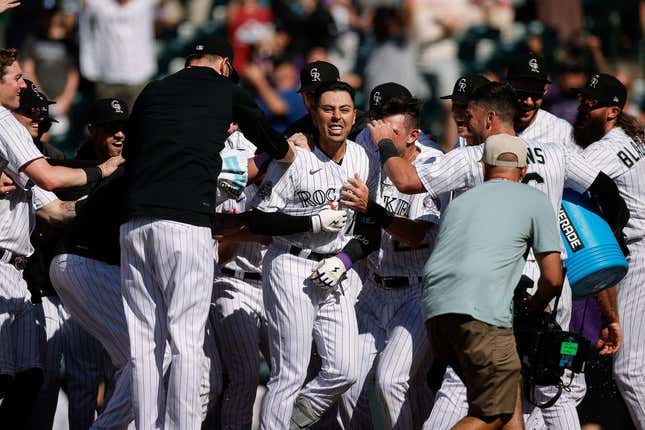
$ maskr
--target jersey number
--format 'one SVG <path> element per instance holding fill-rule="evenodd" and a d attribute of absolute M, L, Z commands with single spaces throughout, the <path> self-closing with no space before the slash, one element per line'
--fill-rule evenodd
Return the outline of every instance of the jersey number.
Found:
<path fill-rule="evenodd" d="M 522 180 L 522 183 L 527 184 L 531 181 L 535 181 L 540 184 L 544 183 L 544 180 L 542 176 L 537 173 L 533 172 L 526 174 Z"/>

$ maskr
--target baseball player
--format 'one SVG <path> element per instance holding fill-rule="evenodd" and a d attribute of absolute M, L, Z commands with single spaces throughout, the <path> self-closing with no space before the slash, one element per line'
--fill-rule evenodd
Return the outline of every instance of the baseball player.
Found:
<path fill-rule="evenodd" d="M 623 343 L 615 357 L 613 370 L 617 385 L 624 399 L 634 424 L 639 429 L 645 429 L 645 356 L 642 349 L 645 344 L 645 332 L 642 325 L 645 299 L 645 293 L 642 287 L 645 280 L 645 161 L 645 142 L 642 125 L 634 118 L 623 112 L 627 91 L 621 82 L 613 76 L 605 74 L 595 74 L 582 90 L 578 115 L 574 124 L 575 143 L 583 149 L 581 156 L 591 164 L 597 165 L 614 180 L 629 209 L 630 218 L 623 232 L 628 251 L 629 272 L 617 285 L 617 311 L 623 331 Z"/>
<path fill-rule="evenodd" d="M 270 128 L 258 107 L 243 90 L 227 78 L 232 72 L 233 49 L 224 38 L 212 38 L 195 43 L 183 70 L 163 79 L 149 83 L 135 102 L 130 121 L 130 144 L 123 149 L 126 157 L 124 214 L 121 230 L 121 278 L 130 343 L 136 425 L 141 428 L 162 428 L 195 429 L 201 425 L 199 386 L 201 375 L 198 370 L 204 360 L 203 343 L 212 290 L 214 250 L 211 228 L 215 207 L 215 185 L 221 166 L 220 152 L 224 145 L 230 123 L 237 122 L 246 135 L 277 158 L 291 161 L 293 154 L 286 140 Z M 162 384 L 163 370 L 161 365 L 166 342 L 170 343 L 173 359 L 166 392 Z"/>
<path fill-rule="evenodd" d="M 520 138 L 540 142 L 553 142 L 567 146 L 571 150 L 578 150 L 573 141 L 571 124 L 565 120 L 541 109 L 543 98 L 547 91 L 547 87 L 551 82 L 548 78 L 543 58 L 533 53 L 518 55 L 509 66 L 507 73 L 507 80 L 516 92 L 518 103 L 518 109 L 514 123 L 514 127 Z"/>
<path fill-rule="evenodd" d="M 455 147 L 463 147 L 472 144 L 472 137 L 468 131 L 466 113 L 469 97 L 475 90 L 490 81 L 482 75 L 466 75 L 459 78 L 455 83 L 452 94 L 440 97 L 440 99 L 451 100 L 451 113 L 457 127 L 458 140 Z"/>
<path fill-rule="evenodd" d="M 563 186 L 568 186 L 580 192 L 589 189 L 603 198 L 614 201 L 613 207 L 620 208 L 621 204 L 612 181 L 562 145 L 529 141 L 525 141 L 528 148 L 528 171 L 524 182 L 544 192 L 549 198 L 555 211 L 559 210 Z M 434 196 L 440 192 L 470 188 L 480 183 L 482 172 L 479 162 L 482 148 L 478 145 L 454 150 L 430 164 L 424 164 L 416 170 L 396 158 L 388 158 L 384 164 L 386 172 L 400 190 L 411 192 L 427 190 Z M 515 113 L 515 95 L 511 88 L 504 84 L 490 83 L 476 91 L 468 107 L 469 127 L 475 143 L 480 143 L 490 135 L 500 133 L 515 134 L 512 123 Z M 545 422 L 552 428 L 574 428 L 579 425 L 575 408 L 575 400 L 563 395 L 556 405 L 541 412 Z M 439 392 L 427 428 L 448 428 L 463 416 L 464 410 L 451 406 L 441 407 L 443 395 Z M 564 327 L 568 326 L 570 315 L 570 290 L 568 295 L 561 298 L 557 321 Z M 535 280 L 540 276 L 530 255 L 524 273 Z M 538 401 L 553 394 L 547 386 L 538 396 Z M 465 392 L 450 393 L 450 398 L 461 397 L 465 403 Z M 615 219 L 609 219 L 610 225 L 615 224 Z M 447 420 L 439 422 L 440 416 Z M 452 380 L 450 370 L 447 376 Z M 615 213 L 607 216 L 615 218 Z"/>
<path fill-rule="evenodd" d="M 287 136 L 291 136 L 297 133 L 303 133 L 307 138 L 310 146 L 314 145 L 316 131 L 316 127 L 312 119 L 312 114 L 314 107 L 313 98 L 316 88 L 322 83 L 327 82 L 331 82 L 340 80 L 339 72 L 336 66 L 325 61 L 315 61 L 305 65 L 300 73 L 301 88 L 299 90 L 308 113 L 296 121 L 287 128 L 284 133 Z M 357 116 L 349 136 L 350 140 L 356 140 L 356 136 L 363 130 L 368 119 L 367 113 L 357 110 Z"/>
<path fill-rule="evenodd" d="M 377 202 L 391 215 L 395 216 L 389 226 L 381 232 L 379 225 L 380 249 L 368 256 L 369 275 L 358 297 L 356 308 L 359 332 L 358 348 L 360 360 L 358 381 L 342 397 L 341 417 L 347 428 L 372 428 L 367 398 L 371 385 L 375 380 L 377 397 L 383 410 L 384 428 L 413 429 L 413 415 L 408 392 L 411 382 L 428 351 L 428 344 L 420 307 L 419 297 L 423 267 L 430 254 L 439 218 L 439 200 L 433 200 L 425 194 L 412 195 L 400 193 L 383 173 Z M 371 112 L 377 113 L 374 117 L 392 128 L 395 136 L 394 144 L 401 156 L 417 165 L 442 154 L 440 150 L 421 145 L 418 141 L 418 122 L 420 101 L 404 94 L 391 97 Z M 354 209 L 360 193 L 358 189 L 350 184 L 343 196 L 343 203 Z"/>
<path fill-rule="evenodd" d="M 3 227 L 0 237 L 0 269 L 3 273 L 0 277 L 0 296 L 3 300 L 0 312 L 0 396 L 5 397 L 0 412 L 3 422 L 16 427 L 22 426 L 26 415 L 22 414 L 22 408 L 30 408 L 33 400 L 34 387 L 38 387 L 42 380 L 40 349 L 37 340 L 37 328 L 33 308 L 22 274 L 28 257 L 34 251 L 29 239 L 33 224 L 34 215 L 31 192 L 33 183 L 49 190 L 61 187 L 81 185 L 111 174 L 123 160 L 119 158 L 112 159 L 96 167 L 77 169 L 50 166 L 35 146 L 29 133 L 11 113 L 20 107 L 20 90 L 26 87 L 17 58 L 17 51 L 12 49 L 1 49 L 0 55 L 0 165 L 15 183 L 16 190 L 9 195 L 5 195 L 0 204 L 0 223 Z"/>
<path fill-rule="evenodd" d="M 263 262 L 263 297 L 268 323 L 269 347 L 271 374 L 262 406 L 261 429 L 305 428 L 317 421 L 356 380 L 357 370 L 355 344 L 358 334 L 353 306 L 361 282 L 354 270 L 348 270 L 349 261 L 343 263 L 343 271 L 347 271 L 336 289 L 326 289 L 313 284 L 309 277 L 322 260 L 336 255 L 350 239 L 349 233 L 337 229 L 332 231 L 275 237 L 268 250 Z M 257 209 L 263 212 L 310 216 L 339 201 L 341 189 L 347 178 L 357 175 L 368 184 L 370 194 L 374 194 L 378 181 L 377 171 L 371 171 L 367 153 L 362 147 L 347 139 L 355 117 L 352 88 L 344 82 L 323 83 L 316 89 L 313 119 L 320 134 L 312 153 L 300 148 L 294 163 L 286 169 L 277 164 L 271 165 L 256 196 Z M 322 362 L 321 373 L 303 387 L 311 351 L 312 334 Z M 349 225 L 353 224 L 353 213 L 349 211 Z"/>
<path fill-rule="evenodd" d="M 233 237 L 219 242 L 218 246 L 221 264 L 221 272 L 215 279 L 213 286 L 213 302 L 211 311 L 214 329 L 219 349 L 225 352 L 220 357 L 228 383 L 223 389 L 219 418 L 222 429 L 251 429 L 253 407 L 259 378 L 259 347 L 268 362 L 267 325 L 263 303 L 261 284 L 262 262 L 266 247 L 254 241 L 236 242 Z M 246 211 L 257 189 L 257 185 L 249 185 L 239 197 L 228 199 L 216 209 L 220 212 L 237 213 Z M 253 158 L 256 147 L 237 130 L 226 141 L 226 148 L 239 152 L 242 157 Z"/>

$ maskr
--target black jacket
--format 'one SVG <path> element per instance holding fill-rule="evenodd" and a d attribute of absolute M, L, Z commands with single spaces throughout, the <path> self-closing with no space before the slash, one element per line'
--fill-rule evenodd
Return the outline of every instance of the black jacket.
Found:
<path fill-rule="evenodd" d="M 189 67 L 160 80 L 149 83 L 134 104 L 128 126 L 127 142 L 124 146 L 126 192 L 122 220 L 138 216 L 146 216 L 177 221 L 202 226 L 210 226 L 215 207 L 216 180 L 221 168 L 220 152 L 224 146 L 230 123 L 237 122 L 242 132 L 259 148 L 268 152 L 276 158 L 283 158 L 289 149 L 286 139 L 270 127 L 259 108 L 249 95 L 225 77 L 206 67 Z"/>

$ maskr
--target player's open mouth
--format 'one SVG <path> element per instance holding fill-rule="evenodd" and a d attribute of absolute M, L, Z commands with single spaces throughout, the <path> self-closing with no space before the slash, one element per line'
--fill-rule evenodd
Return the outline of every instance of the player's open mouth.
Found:
<path fill-rule="evenodd" d="M 344 129 L 345 128 L 341 125 L 332 125 L 328 127 L 330 134 L 341 134 Z"/>

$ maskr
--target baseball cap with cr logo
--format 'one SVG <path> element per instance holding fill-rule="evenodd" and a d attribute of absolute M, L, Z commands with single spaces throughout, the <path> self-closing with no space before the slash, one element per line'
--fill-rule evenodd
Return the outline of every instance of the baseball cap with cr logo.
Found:
<path fill-rule="evenodd" d="M 301 87 L 298 92 L 313 92 L 321 83 L 340 80 L 339 70 L 333 64 L 323 61 L 316 61 L 306 64 L 300 72 L 300 77 Z"/>

